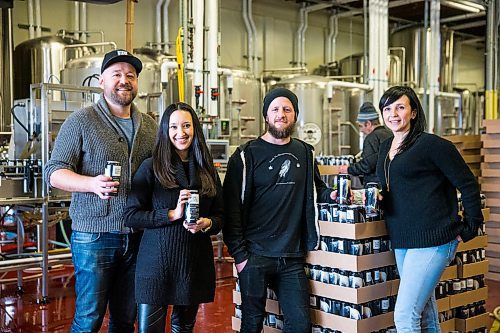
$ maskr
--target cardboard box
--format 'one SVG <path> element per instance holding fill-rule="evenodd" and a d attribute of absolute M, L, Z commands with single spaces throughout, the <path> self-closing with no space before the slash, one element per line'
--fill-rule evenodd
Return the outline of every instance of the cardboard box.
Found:
<path fill-rule="evenodd" d="M 457 252 L 462 252 L 474 249 L 486 247 L 488 243 L 487 239 L 487 235 L 481 235 L 483 236 L 478 236 L 471 240 L 465 243 L 464 242 L 460 242 L 457 249 Z"/>
<path fill-rule="evenodd" d="M 440 281 L 442 281 L 452 279 L 457 277 L 457 265 L 452 265 L 454 266 L 450 266 L 446 267 L 440 279 Z"/>
<path fill-rule="evenodd" d="M 451 297 L 447 296 L 443 298 L 441 298 L 436 300 L 437 308 L 438 308 L 438 312 L 441 312 L 446 311 L 450 309 L 450 298 Z"/>
<path fill-rule="evenodd" d="M 345 333 L 370 332 L 389 327 L 394 325 L 393 316 L 393 312 L 391 312 L 384 314 L 361 320 L 355 320 L 327 313 L 317 310 L 311 310 L 311 314 L 312 322 L 326 328 L 330 328 L 339 330 Z"/>
<path fill-rule="evenodd" d="M 363 223 L 349 224 L 345 223 L 331 222 L 319 221 L 320 231 L 321 236 L 331 236 L 340 238 L 355 239 L 362 239 L 381 236 L 387 235 L 387 231 L 385 221 L 376 221 Z"/>
<path fill-rule="evenodd" d="M 482 261 L 458 266 L 458 277 L 463 278 L 479 275 L 483 275 L 487 273 L 488 271 L 489 262 L 488 260 L 484 260 Z"/>
<path fill-rule="evenodd" d="M 240 331 L 241 324 L 241 320 L 239 318 L 233 317 L 232 318 L 232 329 L 235 331 Z M 282 332 L 281 330 L 267 326 L 263 326 L 263 333 L 278 333 Z"/>
<path fill-rule="evenodd" d="M 444 322 L 440 323 L 440 327 L 442 332 L 449 332 L 455 330 L 455 318 L 448 320 Z"/>
<path fill-rule="evenodd" d="M 374 254 L 358 256 L 322 251 L 309 251 L 306 260 L 309 263 L 328 267 L 332 267 L 357 272 L 385 266 L 395 265 L 394 253 L 391 251 Z"/>
<path fill-rule="evenodd" d="M 339 166 L 322 165 L 318 165 L 318 168 L 321 175 L 335 175 L 339 173 Z"/>
<path fill-rule="evenodd" d="M 488 288 L 486 285 L 485 287 L 475 290 L 465 292 L 454 295 L 449 295 L 450 303 L 450 308 L 454 308 L 483 300 L 486 300 L 488 296 Z"/>
<path fill-rule="evenodd" d="M 482 209 L 482 212 L 485 223 L 486 222 L 490 220 L 490 210 L 489 208 L 486 208 Z"/>
<path fill-rule="evenodd" d="M 488 313 L 485 313 L 471 318 L 465 319 L 461 319 L 455 318 L 455 325 L 456 329 L 463 332 L 467 332 L 472 331 L 478 328 L 487 327 L 489 326 L 489 318 Z"/>
<path fill-rule="evenodd" d="M 355 289 L 355 288 L 344 287 L 310 280 L 311 294 L 330 298 L 355 304 L 359 304 L 397 294 L 397 287 L 393 288 L 393 284 L 397 284 L 399 287 L 399 280 L 389 281 L 373 285 Z"/>
<path fill-rule="evenodd" d="M 270 299 L 266 299 L 266 312 L 277 314 L 282 314 L 278 301 L 272 300 Z M 241 295 L 239 291 L 233 290 L 233 303 L 237 304 L 241 304 Z"/>

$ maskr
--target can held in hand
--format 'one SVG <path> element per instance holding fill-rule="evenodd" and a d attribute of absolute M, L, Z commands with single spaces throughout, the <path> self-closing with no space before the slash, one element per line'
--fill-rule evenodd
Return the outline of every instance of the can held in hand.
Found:
<path fill-rule="evenodd" d="M 337 177 L 337 199 L 339 204 L 345 205 L 349 205 L 351 200 L 351 179 L 350 175 L 346 174 L 339 174 Z"/>
<path fill-rule="evenodd" d="M 120 162 L 116 161 L 108 161 L 107 160 L 104 175 L 112 178 L 112 181 L 120 181 L 121 175 L 121 166 Z M 109 191 L 108 196 L 116 196 L 119 194 L 116 192 L 110 192 Z"/>
<path fill-rule="evenodd" d="M 186 223 L 191 224 L 195 224 L 196 222 L 199 218 L 199 195 L 197 190 L 190 190 L 191 195 L 186 204 L 185 209 L 185 217 Z"/>
<path fill-rule="evenodd" d="M 369 182 L 366 186 L 365 193 L 366 205 L 366 216 L 369 217 L 378 217 L 379 213 L 379 209 L 378 196 L 379 192 L 378 185 L 376 182 Z"/>

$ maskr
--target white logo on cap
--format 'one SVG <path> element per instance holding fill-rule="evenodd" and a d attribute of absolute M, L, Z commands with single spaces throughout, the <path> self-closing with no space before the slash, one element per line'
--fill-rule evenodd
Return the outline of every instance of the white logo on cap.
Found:
<path fill-rule="evenodd" d="M 120 55 L 127 55 L 127 52 L 125 51 L 117 51 L 117 54 Z"/>

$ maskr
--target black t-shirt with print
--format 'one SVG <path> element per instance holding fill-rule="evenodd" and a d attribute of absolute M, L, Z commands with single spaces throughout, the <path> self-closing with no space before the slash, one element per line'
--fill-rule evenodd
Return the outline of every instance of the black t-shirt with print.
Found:
<path fill-rule="evenodd" d="M 301 234 L 304 228 L 303 210 L 305 197 L 306 169 L 306 150 L 303 144 L 294 140 L 285 145 L 277 145 L 269 143 L 260 138 L 251 145 L 251 152 L 253 159 L 253 180 L 254 186 L 249 219 L 245 234 L 250 252 L 261 255 L 276 257 L 295 257 L 304 255 L 304 245 L 301 241 Z"/>

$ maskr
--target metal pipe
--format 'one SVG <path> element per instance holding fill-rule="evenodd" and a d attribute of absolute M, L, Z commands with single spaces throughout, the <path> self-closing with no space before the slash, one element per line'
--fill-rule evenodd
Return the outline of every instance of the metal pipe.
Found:
<path fill-rule="evenodd" d="M 81 41 L 85 43 L 87 42 L 87 32 L 86 34 L 87 26 L 87 5 L 84 1 L 82 4 L 81 2 L 81 10 L 80 12 L 81 16 L 80 23 L 81 29 L 83 32 L 81 36 Z"/>
<path fill-rule="evenodd" d="M 294 54 L 293 64 L 298 67 L 302 67 L 304 65 L 303 64 L 300 58 L 301 56 L 301 52 L 302 36 L 302 32 L 304 24 L 305 24 L 304 19 L 305 8 L 307 4 L 304 1 L 299 11 L 299 26 L 296 33 L 296 43 L 295 47 Z"/>
<path fill-rule="evenodd" d="M 42 35 L 42 28 L 41 11 L 40 0 L 35 0 L 35 27 L 36 37 L 41 37 Z"/>
<path fill-rule="evenodd" d="M 381 30 L 379 34 L 380 43 L 381 45 L 380 50 L 381 54 L 379 58 L 380 66 L 380 71 L 379 69 L 380 77 L 380 95 L 388 88 L 388 53 L 389 45 L 388 30 L 389 32 L 388 25 L 389 20 L 388 15 L 388 0 L 381 0 L 380 9 L 381 13 L 379 18 Z M 380 98 L 380 96 L 376 98 Z"/>
<path fill-rule="evenodd" d="M 200 88 L 203 83 L 203 62 L 204 40 L 204 8 L 205 0 L 193 0 L 193 23 L 194 27 L 193 50 L 193 82 L 194 86 Z M 198 105 L 194 106 L 197 107 Z"/>
<path fill-rule="evenodd" d="M 162 7 L 164 0 L 158 0 L 156 4 L 156 23 L 155 28 L 156 28 L 155 32 L 156 46 L 159 51 L 163 42 L 162 35 Z"/>
<path fill-rule="evenodd" d="M 253 56 L 253 36 L 249 22 L 248 15 L 248 1 L 246 0 L 242 0 L 242 16 L 247 34 L 247 69 L 252 73 L 254 72 L 253 67 L 252 54 Z"/>
<path fill-rule="evenodd" d="M 162 40 L 163 44 L 163 50 L 166 54 L 170 51 L 169 38 L 169 7 L 171 0 L 165 0 L 165 2 L 163 6 L 163 36 Z"/>
<path fill-rule="evenodd" d="M 436 94 L 439 90 L 439 75 L 441 47 L 440 38 L 440 27 L 439 23 L 440 13 L 440 0 L 431 0 L 430 15 L 430 21 L 431 41 L 430 54 L 431 58 L 429 59 L 430 69 L 429 92 L 429 108 L 428 131 L 440 135 L 444 133 L 441 133 L 442 128 L 435 129 L 436 113 Z"/>
<path fill-rule="evenodd" d="M 445 18 L 440 20 L 441 23 L 447 23 L 469 19 L 482 17 L 486 15 L 486 12 L 482 11 L 483 12 L 475 13 L 471 13 L 459 15 L 454 16 Z"/>
<path fill-rule="evenodd" d="M 133 35 L 135 8 L 135 1 L 139 1 L 137 0 L 127 0 L 127 17 L 125 25 L 126 25 L 126 35 L 125 39 L 126 49 L 129 53 L 133 51 Z"/>
<path fill-rule="evenodd" d="M 257 37 L 257 33 L 255 24 L 253 18 L 252 4 L 253 0 L 247 0 L 248 19 L 252 34 L 253 51 L 252 55 L 253 67 L 253 74 L 255 75 L 258 71 L 258 58 Z"/>
<path fill-rule="evenodd" d="M 218 5 L 219 1 L 215 0 L 206 0 L 206 10 L 208 31 L 207 40 L 207 47 L 208 69 L 209 72 L 208 77 L 211 97 L 208 104 L 208 110 L 207 114 L 210 116 L 217 116 L 219 90 L 218 83 L 218 74 L 217 72 L 218 66 Z"/>
<path fill-rule="evenodd" d="M 364 84 L 341 81 L 332 80 L 327 82 L 326 90 L 325 92 L 329 102 L 330 102 L 333 97 L 334 88 L 340 88 L 359 89 L 368 91 L 372 89 L 372 87 L 368 85 Z"/>
<path fill-rule="evenodd" d="M 369 46 L 368 41 L 369 32 L 368 21 L 368 0 L 364 0 L 363 3 L 363 27 L 364 31 L 363 36 L 363 61 L 364 59 L 363 68 L 363 83 L 366 83 L 365 84 L 369 82 L 368 78 L 369 78 L 368 50 Z"/>
<path fill-rule="evenodd" d="M 498 73 L 497 55 L 498 47 L 498 14 L 497 12 L 499 8 L 495 8 L 499 1 L 489 1 L 488 4 L 487 16 L 486 49 L 486 59 L 485 82 L 485 119 L 498 119 L 498 89 L 495 77 Z"/>
<path fill-rule="evenodd" d="M 81 39 L 80 38 L 79 34 L 80 33 L 76 32 L 81 30 L 80 25 L 80 3 L 76 1 L 75 3 L 74 1 L 74 38 L 77 40 Z"/>
<path fill-rule="evenodd" d="M 11 259 L 0 261 L 0 267 L 22 264 L 37 263 L 41 262 L 44 258 L 42 256 L 38 256 L 36 257 L 32 257 L 20 259 Z M 70 252 L 65 254 L 49 255 L 48 258 L 50 260 L 54 260 L 69 259 L 73 256 Z"/>
<path fill-rule="evenodd" d="M 28 0 L 27 8 L 28 12 L 28 26 L 29 38 L 31 39 L 35 38 L 34 18 L 33 0 Z"/>
<path fill-rule="evenodd" d="M 329 18 L 329 24 L 330 30 L 329 34 L 327 38 L 327 52 L 326 63 L 329 64 L 334 62 L 335 60 L 336 48 L 336 40 L 338 33 L 338 19 L 334 12 Z"/>
<path fill-rule="evenodd" d="M 427 36 L 429 25 L 429 0 L 425 0 L 424 5 L 424 22 L 423 41 L 422 45 L 424 57 L 423 62 L 423 73 L 424 71 L 423 78 L 423 109 L 427 111 L 427 119 L 429 116 L 429 111 L 428 113 L 429 108 L 428 85 L 428 63 L 427 50 L 429 49 L 427 43 Z"/>

